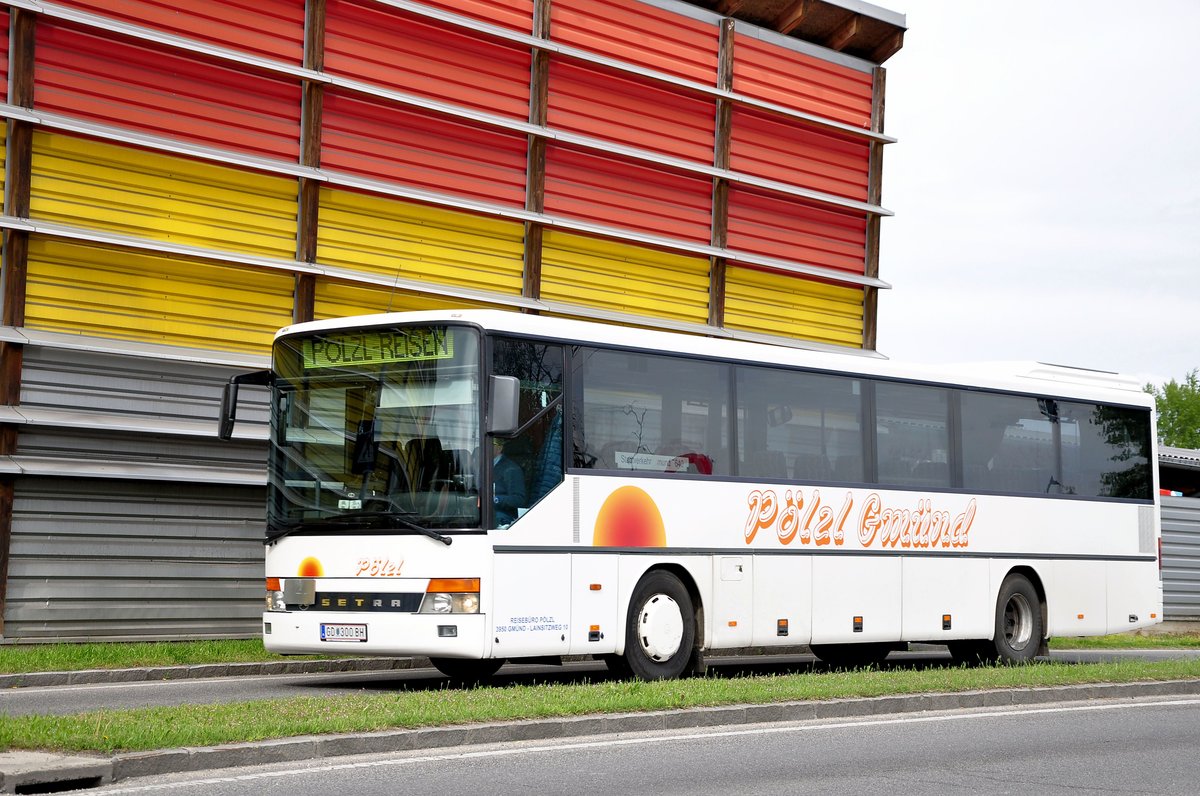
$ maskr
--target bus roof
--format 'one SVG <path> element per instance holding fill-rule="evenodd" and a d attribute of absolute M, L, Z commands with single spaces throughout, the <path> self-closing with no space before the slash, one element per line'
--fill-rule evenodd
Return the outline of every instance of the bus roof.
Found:
<path fill-rule="evenodd" d="M 465 323 L 488 330 L 540 337 L 569 342 L 611 345 L 644 350 L 807 368 L 826 371 L 988 389 L 993 389 L 1141 406 L 1153 406 L 1153 397 L 1143 391 L 1136 379 L 1116 373 L 1029 361 L 979 362 L 942 365 L 902 362 L 881 357 L 870 357 L 849 348 L 845 353 L 712 337 L 499 310 L 440 310 L 349 316 L 290 325 L 279 330 L 275 338 L 338 329 L 428 323 Z"/>

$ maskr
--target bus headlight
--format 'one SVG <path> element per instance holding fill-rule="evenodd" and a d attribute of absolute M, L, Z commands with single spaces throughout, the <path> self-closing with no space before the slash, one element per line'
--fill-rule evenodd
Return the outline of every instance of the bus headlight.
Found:
<path fill-rule="evenodd" d="M 425 614 L 478 614 L 480 605 L 478 578 L 435 578 L 430 581 L 418 612 Z"/>
<path fill-rule="evenodd" d="M 269 612 L 282 612 L 286 611 L 286 601 L 281 586 L 279 578 L 266 578 L 265 610 Z"/>

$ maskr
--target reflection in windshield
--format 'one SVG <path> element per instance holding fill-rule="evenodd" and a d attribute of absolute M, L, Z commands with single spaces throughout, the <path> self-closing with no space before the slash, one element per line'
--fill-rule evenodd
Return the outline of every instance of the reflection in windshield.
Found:
<path fill-rule="evenodd" d="M 381 528 L 409 530 L 481 527 L 478 491 L 479 445 L 479 365 L 477 336 L 471 329 L 445 326 L 330 332 L 305 338 L 282 338 L 275 346 L 276 391 L 273 406 L 273 438 L 270 474 L 269 533 L 273 535 L 296 529 L 344 529 Z"/>

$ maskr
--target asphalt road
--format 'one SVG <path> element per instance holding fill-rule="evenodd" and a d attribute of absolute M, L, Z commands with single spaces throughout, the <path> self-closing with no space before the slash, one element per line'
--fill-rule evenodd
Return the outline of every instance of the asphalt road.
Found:
<path fill-rule="evenodd" d="M 209 703 L 224 703 L 287 697 L 335 695 L 361 691 L 435 690 L 446 687 L 447 680 L 434 669 L 390 670 L 389 671 L 222 677 L 218 678 L 16 688 L 0 691 L 0 714 L 15 715 L 73 713 L 94 710 Z M 583 661 L 556 666 L 506 665 L 495 678 L 498 684 L 542 682 L 577 682 L 608 679 L 608 672 L 601 662 Z M 810 654 L 748 658 L 710 658 L 710 670 L 718 676 L 736 676 L 755 673 L 802 672 L 825 669 Z M 1141 651 L 1071 651 L 1051 653 L 1054 660 L 1084 662 L 1129 658 L 1150 659 L 1200 657 L 1199 650 Z M 949 655 L 941 648 L 892 654 L 884 666 L 950 666 Z"/>
<path fill-rule="evenodd" d="M 169 793 L 179 796 L 230 796 L 252 792 L 266 796 L 304 796 L 333 793 L 362 796 L 404 793 L 589 794 L 639 793 L 704 795 L 769 794 L 952 794 L 1007 793 L 1030 794 L 1195 793 L 1200 774 L 1200 698 L 1167 698 L 1150 700 L 1122 700 L 788 723 L 602 736 L 353 757 L 131 780 L 88 792 L 108 794 Z"/>

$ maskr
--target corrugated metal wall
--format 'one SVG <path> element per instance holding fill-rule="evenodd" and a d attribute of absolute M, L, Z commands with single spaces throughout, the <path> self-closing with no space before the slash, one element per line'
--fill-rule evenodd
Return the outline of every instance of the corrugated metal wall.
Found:
<path fill-rule="evenodd" d="M 234 443 L 215 442 L 219 385 L 235 372 L 264 365 L 274 330 L 295 320 L 390 310 L 496 306 L 727 335 L 798 340 L 857 349 L 869 344 L 867 291 L 881 284 L 869 274 L 868 223 L 887 211 L 869 204 L 880 124 L 875 65 L 665 0 L 547 0 L 476 0 L 395 3 L 372 0 L 221 0 L 181 5 L 149 0 L 62 0 L 51 5 L 0 2 L 0 77 L 9 88 L 8 135 L 0 140 L 10 186 L 1 222 L 18 245 L 5 247 L 6 314 L 20 320 L 0 329 L 0 341 L 23 354 L 19 402 L 0 405 L 0 425 L 15 428 L 16 448 L 0 450 L 0 477 L 15 490 L 3 640 L 249 635 L 257 632 L 265 406 L 252 389 Z M 30 163 L 27 182 L 8 173 Z"/>
<path fill-rule="evenodd" d="M 1162 549 L 1163 566 L 1164 616 L 1165 620 L 1200 621 L 1200 500 L 1194 498 L 1162 497 L 1161 502 Z"/>

